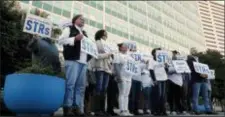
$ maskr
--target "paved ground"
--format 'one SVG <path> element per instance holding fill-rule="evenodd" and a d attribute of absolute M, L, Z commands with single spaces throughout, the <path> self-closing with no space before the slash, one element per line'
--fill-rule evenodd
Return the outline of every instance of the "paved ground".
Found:
<path fill-rule="evenodd" d="M 206 114 L 198 115 L 192 115 L 188 114 L 190 115 L 186 114 L 188 115 L 175 115 L 178 116 L 214 116 L 212 117 L 218 116 L 225 117 L 225 113 L 223 112 L 218 112 L 218 114 L 216 115 L 204 115 Z M 54 116 L 62 116 L 63 115 L 63 111 L 61 107 L 57 112 L 55 112 Z M 146 116 L 146 117 L 150 115 L 144 115 L 142 116 L 134 116 L 137 117 L 141 117 Z M 117 113 L 120 111 L 117 109 L 113 110 Z M 173 115 L 168 115 L 171 116 L 175 116 Z"/>

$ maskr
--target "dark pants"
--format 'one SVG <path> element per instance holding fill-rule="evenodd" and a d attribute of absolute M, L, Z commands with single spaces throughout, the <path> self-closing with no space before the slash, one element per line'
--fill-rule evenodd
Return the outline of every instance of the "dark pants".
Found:
<path fill-rule="evenodd" d="M 182 94 L 183 90 L 182 92 L 182 87 L 176 84 L 169 80 L 168 83 L 168 90 L 169 88 L 168 95 L 168 102 L 170 107 L 170 111 L 172 112 L 174 111 L 179 112 L 183 112 L 184 110 L 183 106 L 181 102 L 182 96 Z"/>
<path fill-rule="evenodd" d="M 138 112 L 139 103 L 140 99 L 141 87 L 141 82 L 140 81 L 132 80 L 132 83 L 130 95 L 129 98 L 130 96 L 129 100 L 130 98 L 129 104 L 129 108 L 130 112 Z"/>
<path fill-rule="evenodd" d="M 151 91 L 151 87 L 145 87 L 144 89 L 143 87 L 144 101 L 144 111 L 147 111 L 149 108 L 151 111 L 151 100 L 150 102 L 151 99 L 151 95 L 150 97 Z"/>
<path fill-rule="evenodd" d="M 107 112 L 113 112 L 114 107 L 118 107 L 118 87 L 117 83 L 114 79 L 114 76 L 111 75 L 109 79 L 108 87 L 107 92 Z"/>
<path fill-rule="evenodd" d="M 166 81 L 159 81 L 157 84 L 152 87 L 151 98 L 151 100 L 152 110 L 151 110 L 153 114 L 157 114 L 166 113 Z"/>
<path fill-rule="evenodd" d="M 95 92 L 96 90 L 95 94 L 96 92 L 95 101 L 95 112 L 104 111 L 105 111 L 105 102 L 107 89 L 109 80 L 109 74 L 103 71 L 97 71 L 95 72 L 96 78 L 96 87 L 94 88 L 96 88 Z"/>
<path fill-rule="evenodd" d="M 183 80 L 183 84 L 182 89 L 183 90 L 182 97 L 182 103 L 184 107 L 184 111 L 191 111 L 191 94 L 192 96 L 191 91 L 192 93 L 191 89 L 192 87 L 190 81 L 191 80 Z"/>

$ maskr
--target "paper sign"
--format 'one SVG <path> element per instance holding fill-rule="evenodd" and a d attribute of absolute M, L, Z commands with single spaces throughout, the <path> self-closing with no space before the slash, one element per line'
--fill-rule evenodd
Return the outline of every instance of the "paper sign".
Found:
<path fill-rule="evenodd" d="M 142 54 L 137 52 L 133 53 L 130 53 L 130 56 L 136 61 L 141 61 L 142 59 Z"/>
<path fill-rule="evenodd" d="M 27 14 L 24 25 L 23 30 L 23 32 L 30 33 L 30 34 L 34 34 L 38 35 L 42 37 L 46 37 L 50 38 L 51 36 L 52 29 L 52 25 L 51 21 L 37 16 L 31 14 Z"/>
<path fill-rule="evenodd" d="M 209 75 L 210 73 L 210 71 L 208 65 L 196 62 L 193 62 L 194 68 L 196 72 L 201 74 L 205 74 Z"/>
<path fill-rule="evenodd" d="M 98 54 L 98 52 L 96 44 L 93 40 L 89 39 L 86 37 L 84 37 L 81 41 L 81 51 L 91 55 L 92 56 L 96 58 L 97 58 Z"/>
<path fill-rule="evenodd" d="M 182 60 L 173 60 L 172 63 L 177 73 L 191 73 L 190 69 L 186 61 Z"/>
<path fill-rule="evenodd" d="M 161 63 L 158 64 L 154 66 L 154 70 L 155 76 L 157 81 L 164 81 L 168 79 L 164 66 L 164 64 L 159 64 Z"/>
<path fill-rule="evenodd" d="M 187 60 L 187 56 L 183 55 L 178 55 L 176 56 L 177 60 Z"/>
<path fill-rule="evenodd" d="M 102 44 L 104 49 L 105 53 L 110 53 L 117 52 L 118 51 L 118 47 L 117 46 L 113 46 L 113 44 L 109 45 L 111 44 L 109 44 L 105 41 L 101 41 Z"/>
<path fill-rule="evenodd" d="M 139 66 L 138 67 L 138 63 L 133 60 L 129 60 L 131 59 L 127 60 L 127 61 L 124 66 L 125 72 L 129 73 L 133 75 L 137 75 L 140 74 L 141 70 Z"/>
<path fill-rule="evenodd" d="M 168 62 L 168 56 L 169 58 L 168 53 L 168 52 L 164 50 L 157 50 L 156 53 L 156 60 L 160 63 L 164 63 Z"/>
<path fill-rule="evenodd" d="M 210 68 L 210 72 L 208 76 L 208 79 L 215 79 L 215 70 L 211 70 Z"/>

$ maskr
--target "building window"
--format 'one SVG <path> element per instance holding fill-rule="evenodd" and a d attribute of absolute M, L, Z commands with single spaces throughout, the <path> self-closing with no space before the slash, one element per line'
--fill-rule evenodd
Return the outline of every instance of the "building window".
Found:
<path fill-rule="evenodd" d="M 32 1 L 32 5 L 38 7 L 38 8 L 42 8 L 42 2 L 38 1 Z"/>
<path fill-rule="evenodd" d="M 28 4 L 29 4 L 29 1 L 28 0 L 26 1 L 22 0 L 21 2 Z"/>
<path fill-rule="evenodd" d="M 53 10 L 53 12 L 59 15 L 61 15 L 62 10 L 60 8 L 54 7 Z"/>
<path fill-rule="evenodd" d="M 65 10 L 63 10 L 63 16 L 64 16 L 68 18 L 70 18 L 71 13 Z"/>
<path fill-rule="evenodd" d="M 52 10 L 52 6 L 48 4 L 44 3 L 43 4 L 43 9 L 44 9 L 51 12 Z"/>

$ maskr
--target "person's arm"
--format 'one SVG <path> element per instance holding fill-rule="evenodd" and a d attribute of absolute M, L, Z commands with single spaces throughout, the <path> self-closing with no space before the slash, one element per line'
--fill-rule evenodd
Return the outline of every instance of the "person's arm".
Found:
<path fill-rule="evenodd" d="M 97 40 L 96 43 L 96 44 L 98 51 L 99 55 L 98 53 L 98 59 L 104 59 L 111 58 L 109 57 L 113 54 L 107 53 L 106 54 L 103 46 L 101 42 L 101 40 Z"/>
<path fill-rule="evenodd" d="M 154 70 L 149 69 L 151 70 L 149 70 L 150 74 L 150 75 L 154 83 L 156 80 L 156 79 L 155 75 Z"/>
<path fill-rule="evenodd" d="M 30 42 L 29 42 L 27 46 L 27 50 L 31 52 L 36 53 L 38 52 L 38 38 L 37 37 L 33 37 Z"/>
<path fill-rule="evenodd" d="M 71 45 L 71 46 L 75 45 L 75 37 L 73 37 L 69 38 L 70 30 L 69 26 L 68 28 L 67 26 L 62 32 L 62 33 L 59 38 L 58 43 L 61 45 Z"/>
<path fill-rule="evenodd" d="M 174 67 L 170 66 L 169 68 L 168 66 L 168 70 L 167 73 L 172 74 L 176 73 L 176 71 Z"/>

